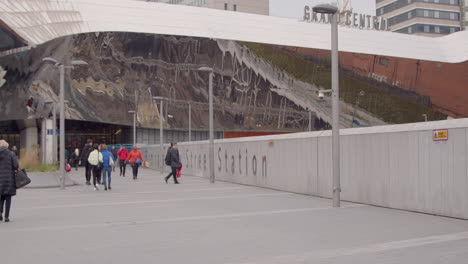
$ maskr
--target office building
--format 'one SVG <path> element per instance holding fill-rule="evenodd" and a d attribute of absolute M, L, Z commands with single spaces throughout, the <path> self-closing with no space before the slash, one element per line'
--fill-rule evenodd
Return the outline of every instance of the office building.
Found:
<path fill-rule="evenodd" d="M 188 5 L 189 6 L 204 7 L 224 10 L 231 11 L 235 11 L 249 13 L 264 15 L 269 15 L 269 0 L 254 0 L 256 1 L 248 0 L 144 0 L 150 2 L 156 2 L 172 4 Z"/>
<path fill-rule="evenodd" d="M 466 8 L 466 0 L 380 0 L 376 0 L 376 13 L 377 15 L 388 19 L 389 29 L 395 32 L 435 37 L 453 33 L 461 30 L 465 27 L 466 13 L 462 11 Z"/>

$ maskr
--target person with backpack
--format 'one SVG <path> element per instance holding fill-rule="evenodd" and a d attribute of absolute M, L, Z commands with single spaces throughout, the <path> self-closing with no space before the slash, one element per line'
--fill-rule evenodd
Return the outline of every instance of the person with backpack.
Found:
<path fill-rule="evenodd" d="M 170 146 L 167 151 L 165 158 L 165 163 L 168 167 L 169 166 L 171 165 L 170 156 L 170 150 L 172 149 L 174 142 L 172 142 L 171 141 Z"/>
<path fill-rule="evenodd" d="M 179 152 L 177 148 L 177 144 L 178 143 L 174 142 L 170 144 L 172 145 L 168 151 L 169 157 L 166 157 L 166 164 L 170 164 L 171 169 L 171 173 L 169 175 L 165 177 L 165 180 L 166 184 L 167 184 L 170 177 L 173 176 L 174 182 L 175 184 L 179 184 L 178 180 L 177 179 L 177 170 L 182 167 L 182 165 L 180 161 Z"/>
<path fill-rule="evenodd" d="M 99 151 L 99 147 L 98 143 L 93 145 L 93 150 L 89 155 L 88 162 L 90 165 L 93 177 L 93 181 L 94 189 L 95 191 L 99 190 L 98 184 L 97 182 L 99 175 L 98 176 L 99 171 L 99 167 L 103 162 L 103 157 L 101 153 Z"/>
<path fill-rule="evenodd" d="M 138 169 L 141 164 L 143 164 L 144 160 L 140 151 L 140 149 L 139 151 L 136 145 L 134 147 L 133 145 L 133 150 L 129 153 L 127 158 L 126 158 L 125 162 L 130 162 L 133 172 L 133 179 L 136 180 L 138 176 Z"/>
<path fill-rule="evenodd" d="M 101 145 L 102 152 L 101 152 L 103 159 L 102 167 L 103 175 L 103 181 L 104 189 L 105 191 L 113 189 L 111 187 L 111 178 L 112 166 L 114 162 L 112 153 L 108 150 L 107 151 L 107 147 L 106 143 Z"/>

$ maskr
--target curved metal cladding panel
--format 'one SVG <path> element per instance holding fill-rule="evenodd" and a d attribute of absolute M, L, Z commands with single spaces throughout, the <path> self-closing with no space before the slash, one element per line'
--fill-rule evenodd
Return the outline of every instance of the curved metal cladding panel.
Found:
<path fill-rule="evenodd" d="M 0 18 L 32 45 L 37 45 L 59 37 L 74 34 L 93 32 L 136 32 L 214 38 L 320 49 L 330 49 L 330 25 L 302 22 L 297 20 L 201 8 L 128 0 L 15 0 L 0 0 Z M 341 51 L 452 63 L 468 61 L 468 31 L 460 32 L 440 38 L 432 38 L 387 32 L 355 29 L 340 26 L 339 33 L 339 47 Z"/>

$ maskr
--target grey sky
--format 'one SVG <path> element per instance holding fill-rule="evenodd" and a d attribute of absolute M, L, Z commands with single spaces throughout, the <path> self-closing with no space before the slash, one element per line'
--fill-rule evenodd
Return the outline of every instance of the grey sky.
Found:
<path fill-rule="evenodd" d="M 326 3 L 336 2 L 337 1 L 323 0 L 270 0 L 270 15 L 273 16 L 285 17 L 301 19 L 303 15 L 303 8 L 306 4 L 312 6 L 317 4 Z M 375 0 L 350 0 L 354 12 L 366 14 L 375 15 Z"/>

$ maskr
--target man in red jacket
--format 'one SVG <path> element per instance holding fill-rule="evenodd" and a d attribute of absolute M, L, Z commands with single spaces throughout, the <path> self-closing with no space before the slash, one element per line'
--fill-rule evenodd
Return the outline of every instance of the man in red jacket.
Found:
<path fill-rule="evenodd" d="M 120 176 L 121 176 L 125 177 L 126 167 L 126 160 L 128 156 L 128 151 L 124 145 L 122 145 L 117 153 L 117 154 L 119 158 L 120 172 Z"/>

